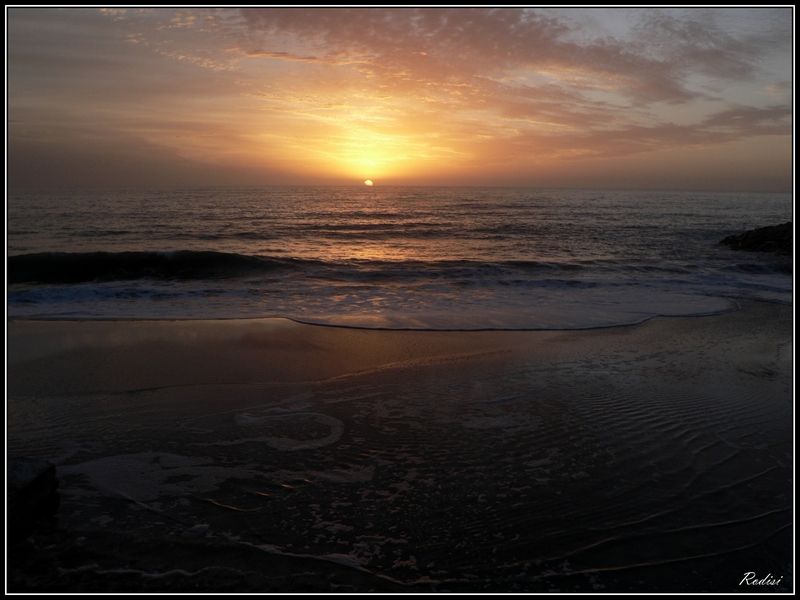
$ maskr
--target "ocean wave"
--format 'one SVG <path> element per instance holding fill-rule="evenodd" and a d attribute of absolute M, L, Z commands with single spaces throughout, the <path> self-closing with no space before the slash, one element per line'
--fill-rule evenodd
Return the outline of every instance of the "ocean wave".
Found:
<path fill-rule="evenodd" d="M 772 262 L 754 263 L 738 263 L 721 266 L 720 269 L 724 271 L 759 274 L 773 274 L 777 273 L 784 274 L 792 274 L 792 266 L 790 260 L 778 261 L 773 260 Z"/>
<path fill-rule="evenodd" d="M 506 260 L 486 261 L 467 259 L 421 260 L 417 259 L 397 260 L 354 259 L 342 260 L 318 260 L 293 257 L 252 255 L 198 250 L 162 251 L 87 252 L 83 253 L 53 252 L 17 255 L 8 257 L 8 284 L 69 284 L 149 279 L 181 281 L 263 277 L 286 277 L 294 275 L 332 281 L 372 282 L 449 281 L 456 284 L 473 281 L 493 282 L 503 285 L 539 284 L 553 276 L 574 278 L 574 282 L 560 281 L 566 285 L 594 285 L 582 280 L 593 274 L 617 274 L 621 276 L 683 274 L 695 271 L 691 266 L 675 262 L 627 261 L 611 257 L 601 259 L 547 260 Z M 751 271 L 736 264 L 738 270 Z"/>
<path fill-rule="evenodd" d="M 194 280 L 244 277 L 272 273 L 279 270 L 298 272 L 315 277 L 338 280 L 369 281 L 392 279 L 397 280 L 483 277 L 522 271 L 564 271 L 579 270 L 586 267 L 576 263 L 551 263 L 544 261 L 517 261 L 485 262 L 465 260 L 423 261 L 414 260 L 403 261 L 352 260 L 339 262 L 268 256 L 258 256 L 219 252 L 181 250 L 183 251 L 109 252 L 71 253 L 55 252 L 15 255 L 8 258 L 8 284 L 31 283 L 70 284 L 97 281 L 118 281 L 142 279 L 163 280 Z"/>
<path fill-rule="evenodd" d="M 163 252 L 148 251 L 144 252 L 97 252 L 79 253 L 53 252 L 17 255 L 8 257 L 8 284 L 23 283 L 80 283 L 92 281 L 109 281 L 143 279 L 210 279 L 240 276 L 290 267 L 295 260 L 291 259 L 266 258 L 230 253 L 207 251 L 185 251 Z"/>

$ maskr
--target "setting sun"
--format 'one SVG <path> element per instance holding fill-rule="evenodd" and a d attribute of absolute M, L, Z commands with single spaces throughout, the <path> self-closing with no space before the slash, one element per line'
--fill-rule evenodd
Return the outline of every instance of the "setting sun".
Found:
<path fill-rule="evenodd" d="M 373 181 L 370 179 L 366 179 L 363 184 L 369 187 L 370 187 L 374 185 Z"/>

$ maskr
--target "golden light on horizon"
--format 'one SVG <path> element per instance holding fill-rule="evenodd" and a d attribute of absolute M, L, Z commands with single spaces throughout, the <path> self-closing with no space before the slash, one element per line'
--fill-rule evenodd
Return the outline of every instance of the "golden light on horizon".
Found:
<path fill-rule="evenodd" d="M 333 159 L 328 161 L 332 169 L 340 173 L 358 176 L 369 172 L 371 182 L 377 178 L 389 176 L 394 177 L 413 172 L 425 161 L 426 148 L 411 136 L 400 132 L 377 132 L 343 120 L 342 125 L 343 133 L 329 145 L 327 154 Z"/>
<path fill-rule="evenodd" d="M 365 180 L 364 181 L 364 185 L 370 187 L 374 185 L 373 181 L 371 179 L 367 179 Z"/>

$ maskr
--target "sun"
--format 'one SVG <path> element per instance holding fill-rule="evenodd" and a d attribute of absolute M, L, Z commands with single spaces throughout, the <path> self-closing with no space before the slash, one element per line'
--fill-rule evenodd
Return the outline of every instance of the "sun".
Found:
<path fill-rule="evenodd" d="M 364 181 L 364 185 L 370 187 L 374 185 L 373 181 L 371 179 L 367 179 L 365 180 Z"/>

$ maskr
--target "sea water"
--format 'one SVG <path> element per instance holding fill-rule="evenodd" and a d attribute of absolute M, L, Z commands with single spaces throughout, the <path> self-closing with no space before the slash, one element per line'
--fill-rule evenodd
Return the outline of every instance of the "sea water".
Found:
<path fill-rule="evenodd" d="M 726 235 L 792 219 L 791 194 L 409 187 L 365 187 L 277 187 L 174 190 L 108 190 L 11 193 L 8 200 L 9 316 L 48 318 L 238 318 L 280 316 L 308 322 L 367 327 L 438 329 L 524 329 L 597 327 L 639 322 L 658 315 L 701 314 L 731 309 L 739 297 L 790 303 L 792 291 L 790 258 L 734 250 L 718 243 Z"/>

